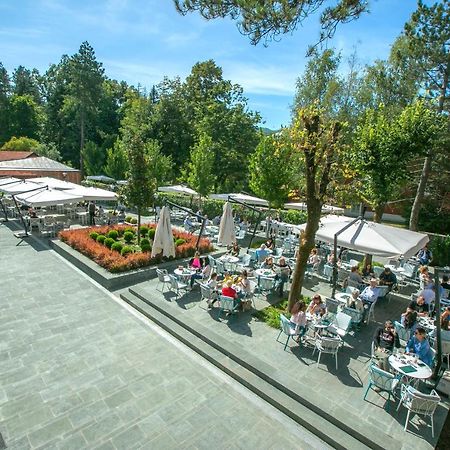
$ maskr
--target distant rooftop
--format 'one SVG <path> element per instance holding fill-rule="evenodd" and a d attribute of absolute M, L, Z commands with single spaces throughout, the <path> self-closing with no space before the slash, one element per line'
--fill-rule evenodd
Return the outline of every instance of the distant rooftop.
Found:
<path fill-rule="evenodd" d="M 4 150 L 0 151 L 0 162 L 6 161 L 19 160 L 36 157 L 39 156 L 35 153 L 30 151 L 15 151 Z"/>
<path fill-rule="evenodd" d="M 70 167 L 59 162 L 53 160 L 46 157 L 33 157 L 31 158 L 2 161 L 0 163 L 0 170 L 18 171 L 26 169 L 26 170 L 43 171 L 56 171 L 73 172 L 78 170 Z"/>

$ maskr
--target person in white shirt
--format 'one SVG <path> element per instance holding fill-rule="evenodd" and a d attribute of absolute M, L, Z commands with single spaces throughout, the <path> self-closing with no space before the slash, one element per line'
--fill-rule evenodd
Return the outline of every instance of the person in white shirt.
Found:
<path fill-rule="evenodd" d="M 369 285 L 362 292 L 360 296 L 361 300 L 362 298 L 363 303 L 367 303 L 371 304 L 376 301 L 379 295 L 380 291 L 377 285 L 378 283 L 376 279 L 372 278 Z"/>
<path fill-rule="evenodd" d="M 210 277 L 206 285 L 211 288 L 213 300 L 212 301 L 208 299 L 207 301 L 208 305 L 208 309 L 211 309 L 213 305 L 218 299 L 218 284 L 217 277 L 218 277 L 217 273 L 213 272 Z"/>
<path fill-rule="evenodd" d="M 429 305 L 434 301 L 435 297 L 435 286 L 433 285 L 428 285 L 428 287 L 422 290 L 419 294 L 420 297 L 421 295 L 424 299 L 426 304 Z"/>

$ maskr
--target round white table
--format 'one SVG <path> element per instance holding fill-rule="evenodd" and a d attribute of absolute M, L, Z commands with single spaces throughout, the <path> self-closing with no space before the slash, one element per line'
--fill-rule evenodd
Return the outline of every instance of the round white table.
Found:
<path fill-rule="evenodd" d="M 237 263 L 239 260 L 239 258 L 235 256 L 224 254 L 226 255 L 223 255 L 219 258 L 218 259 L 223 262 L 228 263 Z"/>
<path fill-rule="evenodd" d="M 413 378 L 418 380 L 422 379 L 422 380 L 430 378 L 432 374 L 432 369 L 428 365 L 421 361 L 416 358 L 416 356 L 403 354 L 390 355 L 388 359 L 390 364 L 393 369 L 401 375 L 409 378 Z"/>
<path fill-rule="evenodd" d="M 276 274 L 274 271 L 266 269 L 258 269 L 254 271 L 256 272 L 255 273 L 258 277 L 273 278 L 277 275 Z"/>
<path fill-rule="evenodd" d="M 421 316 L 418 318 L 418 322 L 419 326 L 424 328 L 429 331 L 433 331 L 436 329 L 435 320 L 426 316 Z"/>
<path fill-rule="evenodd" d="M 174 270 L 174 274 L 178 277 L 183 279 L 184 280 L 188 280 L 192 275 L 196 273 L 196 270 L 184 268 L 182 269 L 177 268 L 177 269 Z"/>
<path fill-rule="evenodd" d="M 336 293 L 335 295 L 335 299 L 337 300 L 345 306 L 347 305 L 348 301 L 351 297 L 351 295 L 347 293 Z"/>

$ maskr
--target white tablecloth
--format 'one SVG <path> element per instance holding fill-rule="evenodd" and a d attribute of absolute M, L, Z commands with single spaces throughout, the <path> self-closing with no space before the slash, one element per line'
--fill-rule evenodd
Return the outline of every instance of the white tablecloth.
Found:
<path fill-rule="evenodd" d="M 401 354 L 397 354 L 389 356 L 389 362 L 392 368 L 397 372 L 402 375 L 410 378 L 421 379 L 427 379 L 431 377 L 432 371 L 430 367 L 418 359 L 416 363 L 416 357 L 411 355 Z M 406 366 L 411 366 L 417 370 L 410 372 L 404 372 L 401 368 Z"/>

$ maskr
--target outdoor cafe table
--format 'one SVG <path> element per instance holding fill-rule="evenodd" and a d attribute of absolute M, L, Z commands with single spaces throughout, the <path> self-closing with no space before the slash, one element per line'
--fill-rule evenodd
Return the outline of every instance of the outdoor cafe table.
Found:
<path fill-rule="evenodd" d="M 174 274 L 179 278 L 186 281 L 190 279 L 192 275 L 196 274 L 196 270 L 188 268 L 178 268 L 174 270 Z"/>
<path fill-rule="evenodd" d="M 256 272 L 255 273 L 258 277 L 273 278 L 277 275 L 276 274 L 274 271 L 266 269 L 258 269 L 254 271 Z"/>
<path fill-rule="evenodd" d="M 423 327 L 424 328 L 429 332 L 433 331 L 436 329 L 435 320 L 431 318 L 424 316 L 420 317 L 418 319 L 419 326 Z"/>
<path fill-rule="evenodd" d="M 351 295 L 347 293 L 336 293 L 335 295 L 335 299 L 337 300 L 345 306 L 346 306 L 348 301 L 351 297 Z"/>
<path fill-rule="evenodd" d="M 428 365 L 421 361 L 417 359 L 417 357 L 413 355 L 401 354 L 396 354 L 389 356 L 388 360 L 391 367 L 395 371 L 401 375 L 408 381 L 411 379 L 416 382 L 430 378 L 432 374 L 432 370 Z"/>
<path fill-rule="evenodd" d="M 239 258 L 231 255 L 223 255 L 219 258 L 217 258 L 221 261 L 227 263 L 237 263 L 239 260 Z"/>
<path fill-rule="evenodd" d="M 326 329 L 329 327 L 330 323 L 329 321 L 325 321 L 322 317 L 315 314 L 306 313 L 306 317 L 309 324 L 316 329 L 319 334 L 320 334 Z"/>

